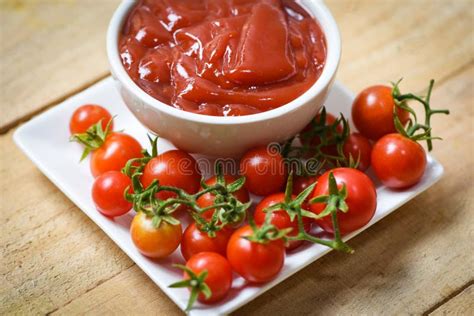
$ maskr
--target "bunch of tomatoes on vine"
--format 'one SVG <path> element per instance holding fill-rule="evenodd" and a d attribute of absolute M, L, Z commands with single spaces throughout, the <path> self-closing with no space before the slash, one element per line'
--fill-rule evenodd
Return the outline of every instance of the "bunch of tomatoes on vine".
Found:
<path fill-rule="evenodd" d="M 221 164 L 216 163 L 214 176 L 203 180 L 197 161 L 193 156 L 179 149 L 158 153 L 157 138 L 150 138 L 150 150 L 145 150 L 135 138 L 125 133 L 113 130 L 113 116 L 101 106 L 89 104 L 79 107 L 74 113 L 70 122 L 71 139 L 84 145 L 83 161 L 90 154 L 90 170 L 95 179 L 92 188 L 92 199 L 98 211 L 108 217 L 122 216 L 133 209 L 135 214 L 130 226 L 131 239 L 141 254 L 154 259 L 166 258 L 179 247 L 185 264 L 175 266 L 183 271 L 183 280 L 169 286 L 190 289 L 189 310 L 196 300 L 209 304 L 223 299 L 232 287 L 233 271 L 251 283 L 265 283 L 276 277 L 284 265 L 286 252 L 298 251 L 303 243 L 315 243 L 348 253 L 354 252 L 343 240 L 344 236 L 365 226 L 372 218 L 376 210 L 377 196 L 374 183 L 364 172 L 371 168 L 382 184 L 391 189 L 402 190 L 418 183 L 424 174 L 427 162 L 426 153 L 420 142 L 426 141 L 428 150 L 432 149 L 433 134 L 430 125 L 431 116 L 438 113 L 449 114 L 448 110 L 432 110 L 429 104 L 434 81 L 430 81 L 426 96 L 400 93 L 399 81 L 391 86 L 372 86 L 359 93 L 352 105 L 352 120 L 358 132 L 352 132 L 348 121 L 342 114 L 337 117 L 323 109 L 301 132 L 284 143 L 250 149 L 241 157 L 237 175 L 225 173 Z M 424 121 L 419 123 L 413 103 L 420 105 L 424 112 Z M 190 224 L 183 230 L 178 214 L 189 216 Z M 262 197 L 259 203 L 252 205 L 250 194 Z M 318 227 L 324 234 L 315 234 L 314 227 Z"/>

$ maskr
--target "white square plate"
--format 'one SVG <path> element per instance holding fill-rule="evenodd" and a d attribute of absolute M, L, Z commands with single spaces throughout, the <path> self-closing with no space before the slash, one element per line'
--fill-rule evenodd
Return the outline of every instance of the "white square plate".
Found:
<path fill-rule="evenodd" d="M 68 141 L 69 135 L 68 123 L 73 111 L 79 106 L 86 103 L 97 103 L 107 108 L 112 114 L 117 116 L 114 122 L 117 130 L 122 129 L 132 135 L 148 148 L 147 131 L 133 116 L 125 106 L 114 84 L 113 80 L 109 77 L 36 117 L 19 128 L 14 135 L 15 142 L 49 179 L 103 230 L 180 308 L 185 309 L 189 294 L 186 289 L 172 289 L 167 286 L 181 279 L 182 273 L 170 265 L 174 263 L 184 263 L 179 250 L 168 258 L 159 262 L 153 261 L 141 255 L 134 246 L 129 236 L 129 225 L 133 216 L 133 212 L 116 219 L 110 219 L 103 216 L 96 210 L 90 196 L 90 190 L 93 182 L 88 162 L 78 163 L 82 147 Z M 326 246 L 315 245 L 305 245 L 302 249 L 287 256 L 283 270 L 273 281 L 259 286 L 246 284 L 242 278 L 236 276 L 230 295 L 223 301 L 214 305 L 205 305 L 197 303 L 190 314 L 197 315 L 216 315 L 227 314 L 242 306 L 330 251 Z M 434 184 L 443 175 L 443 167 L 429 155 L 428 164 L 422 180 L 415 186 L 403 191 L 393 191 L 376 182 L 378 198 L 377 210 L 374 217 L 367 226 L 345 237 L 346 241 L 389 214 Z M 354 95 L 339 83 L 335 83 L 326 104 L 328 111 L 335 114 L 342 112 L 346 117 L 350 117 L 350 108 Z M 173 148 L 172 144 L 161 138 L 158 145 L 160 153 Z"/>

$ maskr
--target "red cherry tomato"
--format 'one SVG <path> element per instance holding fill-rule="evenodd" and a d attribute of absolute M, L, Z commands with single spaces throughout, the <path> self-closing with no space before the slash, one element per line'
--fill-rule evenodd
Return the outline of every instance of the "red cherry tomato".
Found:
<path fill-rule="evenodd" d="M 364 136 L 358 133 L 351 133 L 344 145 L 343 150 L 345 156 L 348 161 L 350 156 L 355 161 L 359 160 L 358 169 L 362 171 L 366 170 L 370 167 L 372 146 L 369 140 Z"/>
<path fill-rule="evenodd" d="M 282 189 L 286 181 L 286 169 L 283 157 L 277 152 L 272 152 L 264 146 L 247 151 L 242 158 L 240 164 L 240 173 L 247 178 L 245 185 L 249 192 L 262 196 L 278 192 Z"/>
<path fill-rule="evenodd" d="M 69 126 L 71 134 L 85 133 L 92 125 L 97 124 L 101 120 L 101 125 L 104 130 L 109 122 L 112 118 L 111 114 L 107 110 L 102 107 L 98 105 L 90 104 L 86 104 L 76 109 L 71 117 Z M 113 123 L 110 124 L 110 130 L 113 130 Z"/>
<path fill-rule="evenodd" d="M 162 221 L 158 227 L 154 227 L 152 223 L 152 217 L 147 216 L 143 212 L 139 212 L 132 221 L 130 231 L 132 240 L 135 245 L 142 254 L 148 257 L 157 259 L 166 257 L 175 251 L 175 250 L 180 244 L 182 236 L 182 228 L 180 224 L 176 225 L 172 225 L 164 221 Z"/>
<path fill-rule="evenodd" d="M 374 146 L 372 152 L 372 166 L 376 175 L 386 187 L 398 189 L 405 188 L 413 185 L 419 182 L 425 171 L 427 162 L 425 151 L 421 145 L 416 142 L 405 137 L 399 134 L 388 134 L 377 141 Z"/>
<path fill-rule="evenodd" d="M 293 194 L 296 195 L 300 194 L 302 192 L 311 185 L 317 181 L 318 177 L 319 176 L 294 176 L 293 185 Z"/>
<path fill-rule="evenodd" d="M 128 212 L 132 207 L 132 203 L 128 202 L 124 197 L 124 193 L 127 187 L 131 187 L 131 180 L 125 175 L 117 171 L 109 171 L 96 178 L 92 188 L 92 198 L 97 209 L 104 215 L 111 217 L 121 216 Z M 131 192 L 130 188 L 129 192 Z"/>
<path fill-rule="evenodd" d="M 96 177 L 108 171 L 120 171 L 130 159 L 142 157 L 141 147 L 140 143 L 131 136 L 123 133 L 114 132 L 109 134 L 101 147 L 92 152 L 90 163 L 91 172 L 94 177 Z"/>
<path fill-rule="evenodd" d="M 190 194 L 194 194 L 199 190 L 201 177 L 196 160 L 189 154 L 181 150 L 170 150 L 150 160 L 145 167 L 143 173 L 141 180 L 144 187 L 148 187 L 155 179 L 158 180 L 160 185 L 177 187 L 184 190 Z M 175 193 L 166 191 L 162 191 L 157 194 L 157 198 L 164 200 L 175 196 Z"/>
<path fill-rule="evenodd" d="M 216 253 L 210 252 L 200 252 L 189 259 L 186 264 L 189 269 L 198 275 L 205 271 L 208 273 L 204 281 L 208 286 L 212 293 L 211 297 L 207 299 L 205 297 L 201 292 L 197 298 L 200 302 L 208 304 L 216 302 L 224 298 L 228 293 L 232 285 L 232 270 L 228 261 L 222 256 Z M 184 272 L 184 278 L 189 279 L 188 273 Z"/>
<path fill-rule="evenodd" d="M 197 227 L 195 223 L 191 223 L 186 229 L 183 234 L 183 238 L 181 244 L 181 252 L 185 260 L 189 260 L 189 258 L 198 253 L 203 252 L 215 252 L 220 254 L 224 256 L 226 255 L 227 244 L 229 239 L 233 232 L 232 228 L 226 227 L 216 232 L 216 236 L 212 238 L 205 232 L 203 232 Z"/>
<path fill-rule="evenodd" d="M 285 198 L 285 193 L 277 193 L 266 197 L 257 205 L 255 210 L 254 217 L 255 222 L 257 225 L 261 225 L 264 223 L 266 215 L 265 209 L 276 204 L 284 202 Z M 292 230 L 287 236 L 296 236 L 298 233 L 298 223 L 296 217 L 292 222 L 288 214 L 285 210 L 277 210 L 272 212 L 271 217 L 271 224 L 274 225 L 279 229 L 293 228 Z M 304 242 L 300 240 L 295 240 L 289 242 L 286 246 L 287 250 L 292 250 L 300 246 Z M 311 228 L 312 218 L 304 217 L 303 219 L 305 231 L 309 232 Z M 304 209 L 311 210 L 307 205 Z M 296 196 L 292 196 L 293 200 Z"/>
<path fill-rule="evenodd" d="M 275 277 L 281 270 L 284 264 L 285 252 L 284 242 L 281 240 L 270 241 L 266 243 L 259 243 L 250 241 L 242 237 L 253 235 L 253 230 L 249 225 L 245 225 L 234 232 L 229 241 L 227 249 L 227 257 L 234 271 L 235 271 L 245 279 L 250 282 L 257 283 L 261 283 L 269 281 Z"/>
<path fill-rule="evenodd" d="M 323 174 L 319 179 L 312 196 L 313 198 L 319 196 L 329 194 L 329 173 L 332 172 L 340 190 L 345 183 L 347 191 L 347 195 L 346 202 L 348 206 L 348 210 L 346 214 L 338 210 L 337 216 L 341 234 L 346 234 L 356 230 L 367 224 L 372 218 L 376 209 L 376 191 L 373 183 L 368 176 L 358 170 L 350 168 L 337 168 Z M 325 232 L 334 233 L 331 217 L 331 214 L 315 221 Z M 326 208 L 326 203 L 316 203 L 311 205 L 311 209 L 315 214 L 319 214 Z"/>
<path fill-rule="evenodd" d="M 367 88 L 358 94 L 352 105 L 352 119 L 357 129 L 361 134 L 370 139 L 376 140 L 387 134 L 397 132 L 393 120 L 393 113 L 395 105 L 392 95 L 392 88 L 387 86 L 380 85 L 376 85 Z M 397 114 L 403 125 L 409 120 L 409 114 L 407 111 L 397 108 Z"/>
<path fill-rule="evenodd" d="M 214 205 L 215 195 L 211 193 L 206 193 L 201 196 L 197 199 L 197 203 L 199 207 L 204 208 Z M 245 186 L 232 194 L 241 202 L 245 203 L 249 201 L 249 195 L 247 190 Z M 237 180 L 238 178 L 234 176 L 230 175 L 225 175 L 224 177 L 226 184 L 230 184 Z M 211 210 L 204 212 L 201 216 L 209 220 L 215 211 Z M 213 177 L 209 178 L 205 183 L 210 186 L 216 184 L 217 179 L 214 175 Z"/>

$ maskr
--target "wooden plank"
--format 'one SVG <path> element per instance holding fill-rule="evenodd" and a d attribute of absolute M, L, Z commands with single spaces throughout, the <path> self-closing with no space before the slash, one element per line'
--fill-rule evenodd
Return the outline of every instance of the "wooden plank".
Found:
<path fill-rule="evenodd" d="M 445 177 L 437 185 L 350 242 L 357 251 L 351 256 L 339 253 L 331 253 L 236 312 L 237 315 L 258 314 L 269 315 L 297 313 L 302 314 L 420 314 L 474 278 L 472 266 L 472 254 L 474 250 L 471 240 L 474 225 L 472 175 L 473 161 L 461 159 L 469 154 L 470 148 L 461 144 L 474 140 L 472 129 L 466 133 L 466 128 L 473 119 L 472 101 L 474 96 L 474 68 L 470 68 L 437 89 L 433 96 L 434 106 L 454 105 L 450 101 L 455 100 L 456 105 L 451 107 L 454 112 L 450 118 L 435 118 L 436 131 L 445 137 L 443 143 L 436 144 L 434 155 L 447 167 Z M 129 269 L 80 297 L 58 310 L 58 314 L 80 313 L 86 311 L 92 314 L 100 314 L 113 305 L 115 311 L 133 311 L 138 314 L 153 310 L 169 309 L 169 300 L 162 300 L 158 290 L 151 295 L 160 299 L 152 300 L 147 294 L 142 297 L 131 296 L 129 291 L 149 292 L 149 281 L 143 273 L 131 273 Z M 111 303 L 106 298 L 110 296 L 111 289 L 120 296 Z"/>
<path fill-rule="evenodd" d="M 430 78 L 441 79 L 473 60 L 474 52 L 474 44 L 472 46 L 474 13 L 471 0 L 450 1 L 438 0 L 405 1 L 391 0 L 376 1 L 372 0 L 325 0 L 338 22 L 342 37 L 343 55 L 337 78 L 350 86 L 354 91 L 358 91 L 369 85 L 377 83 L 388 83 L 404 77 L 404 82 L 415 89 L 423 89 Z"/>
<path fill-rule="evenodd" d="M 10 133 L 0 136 L 0 199 L 1 228 L 0 241 L 1 246 L 0 265 L 1 284 L 0 289 L 0 314 L 44 314 L 51 311 L 93 288 L 132 265 L 131 260 L 94 224 L 57 189 L 20 151 L 14 144 Z"/>
<path fill-rule="evenodd" d="M 102 1 L 86 0 L 77 1 L 73 0 L 59 1 L 40 0 L 36 1 L 2 0 L 0 4 L 0 56 L 0 113 L 0 132 L 4 132 L 18 121 L 27 117 L 67 95 L 78 91 L 108 73 L 108 65 L 105 49 L 105 32 L 112 13 L 120 1 L 116 0 L 106 0 Z"/>
<path fill-rule="evenodd" d="M 474 313 L 474 285 L 471 285 L 460 293 L 444 304 L 431 313 L 429 314 L 433 316 L 450 315 L 469 315 Z"/>
<path fill-rule="evenodd" d="M 2 0 L 0 4 L 0 19 L 2 23 L 0 30 L 0 40 L 0 73 L 0 112 L 0 133 L 63 97 L 77 91 L 106 74 L 108 66 L 105 53 L 105 31 L 110 17 L 119 0 L 45 1 Z M 343 39 L 343 57 L 338 77 L 355 90 L 376 82 L 388 82 L 404 76 L 409 85 L 419 89 L 424 86 L 417 83 L 432 76 L 441 78 L 472 60 L 474 47 L 468 39 L 472 37 L 473 13 L 471 0 L 461 0 L 456 2 L 423 0 L 424 1 L 407 0 L 401 3 L 395 0 L 374 1 L 370 0 L 326 0 L 340 26 Z"/>
<path fill-rule="evenodd" d="M 182 315 L 183 313 L 145 274 L 138 266 L 135 265 L 99 286 L 101 289 L 99 293 L 95 289 L 86 293 L 78 300 L 74 300 L 72 304 L 67 305 L 52 314 L 55 315 L 72 315 L 87 314 L 92 315 L 96 314 L 105 315 L 110 314 L 133 315 L 144 315 L 155 314 L 171 316 L 174 315 Z M 126 289 L 122 286 L 126 284 Z"/>

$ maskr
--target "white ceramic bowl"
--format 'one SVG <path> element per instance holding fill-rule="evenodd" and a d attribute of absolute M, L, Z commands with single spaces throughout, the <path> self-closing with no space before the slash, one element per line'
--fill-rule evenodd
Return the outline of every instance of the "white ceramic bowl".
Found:
<path fill-rule="evenodd" d="M 257 114 L 235 117 L 220 117 L 197 114 L 180 110 L 163 103 L 150 96 L 134 83 L 124 68 L 121 61 L 118 48 L 118 39 L 124 22 L 130 10 L 136 2 L 132 0 L 124 0 L 116 10 L 110 22 L 107 35 L 107 52 L 112 74 L 118 84 L 120 92 L 126 104 L 131 111 L 144 126 L 152 132 L 170 140 L 175 146 L 188 152 L 218 157 L 238 157 L 250 148 L 272 142 L 281 142 L 291 137 L 304 128 L 317 113 L 322 106 L 334 81 L 340 59 L 341 51 L 340 34 L 335 21 L 330 12 L 321 0 L 303 0 L 299 1 L 302 6 L 313 15 L 320 25 L 326 37 L 327 51 L 326 64 L 320 77 L 310 89 L 298 98 L 287 104 L 272 110 Z"/>

